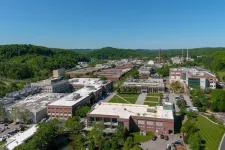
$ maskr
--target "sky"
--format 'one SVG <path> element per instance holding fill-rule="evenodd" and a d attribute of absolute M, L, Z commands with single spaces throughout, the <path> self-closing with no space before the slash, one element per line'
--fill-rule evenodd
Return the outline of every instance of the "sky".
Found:
<path fill-rule="evenodd" d="M 31 44 L 57 48 L 89 48 L 94 49 L 108 46 L 120 48 L 129 48 L 156 49 L 160 48 L 164 49 L 177 48 L 215 47 L 225 47 L 225 0 L 2 0 L 0 3 L 0 45 L 7 44 Z"/>

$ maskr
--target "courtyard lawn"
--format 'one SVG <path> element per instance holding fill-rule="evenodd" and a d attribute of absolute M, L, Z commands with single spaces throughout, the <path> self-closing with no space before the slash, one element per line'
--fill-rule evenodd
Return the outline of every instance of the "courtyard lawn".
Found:
<path fill-rule="evenodd" d="M 196 123 L 197 127 L 201 130 L 199 132 L 202 139 L 206 141 L 205 148 L 207 150 L 217 150 L 219 146 L 221 140 L 225 131 L 225 129 L 222 127 L 218 125 L 211 123 L 210 121 L 205 118 L 201 116 L 198 116 L 198 119 Z"/>
<path fill-rule="evenodd" d="M 163 96 L 163 94 L 161 93 L 148 93 L 147 96 Z"/>
<path fill-rule="evenodd" d="M 138 98 L 139 95 L 137 94 L 118 94 L 119 96 L 125 98 L 123 97 L 128 98 Z"/>
<path fill-rule="evenodd" d="M 155 106 L 159 105 L 157 104 L 159 103 L 148 102 L 144 102 L 144 105 Z"/>
<path fill-rule="evenodd" d="M 146 97 L 145 101 L 147 101 L 158 102 L 159 97 L 158 99 L 158 97 Z"/>
<path fill-rule="evenodd" d="M 137 100 L 138 96 L 137 94 L 131 94 L 131 96 L 128 95 L 130 94 L 119 94 L 119 96 L 115 95 L 112 99 L 109 100 L 110 103 L 128 103 L 128 102 L 132 104 L 135 104 Z"/>
<path fill-rule="evenodd" d="M 134 132 L 130 134 L 134 137 L 133 138 L 135 143 L 139 143 L 148 141 L 152 139 L 153 133 L 151 132 L 147 132 L 146 136 L 142 135 L 140 135 L 140 132 Z"/>

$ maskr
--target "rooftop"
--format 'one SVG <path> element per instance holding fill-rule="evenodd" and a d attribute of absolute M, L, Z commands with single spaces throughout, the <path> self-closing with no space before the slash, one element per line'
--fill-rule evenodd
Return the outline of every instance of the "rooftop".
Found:
<path fill-rule="evenodd" d="M 106 81 L 101 80 L 98 78 L 73 78 L 69 80 L 69 83 L 75 85 L 80 85 L 89 86 L 93 86 L 97 87 L 101 86 L 106 83 L 108 82 Z"/>
<path fill-rule="evenodd" d="M 132 116 L 136 116 L 147 117 L 155 118 L 170 119 L 174 119 L 172 110 L 165 110 L 164 111 L 163 106 L 150 107 L 147 105 L 128 104 L 114 103 L 101 102 L 101 103 L 96 104 L 92 110 L 89 114 L 94 115 L 110 115 L 119 116 L 119 118 L 125 119 L 129 119 L 131 115 Z"/>
<path fill-rule="evenodd" d="M 124 82 L 123 85 L 127 86 L 130 85 L 145 86 L 155 86 L 160 87 L 158 86 L 163 87 L 164 87 L 163 79 L 155 79 L 152 78 L 148 79 L 129 79 Z"/>
<path fill-rule="evenodd" d="M 53 102 L 58 99 L 64 96 L 66 94 L 52 93 L 40 93 L 42 94 L 38 94 L 31 96 L 26 97 L 24 100 L 20 101 L 17 103 L 11 106 L 12 107 L 18 107 L 22 109 L 27 109 L 33 112 L 37 112 L 37 111 L 46 107 L 49 103 Z"/>
<path fill-rule="evenodd" d="M 73 106 L 75 105 L 90 95 L 91 93 L 96 91 L 100 89 L 102 87 L 86 86 L 85 87 L 78 90 L 62 98 L 61 98 L 54 102 L 48 105 L 55 106 Z"/>

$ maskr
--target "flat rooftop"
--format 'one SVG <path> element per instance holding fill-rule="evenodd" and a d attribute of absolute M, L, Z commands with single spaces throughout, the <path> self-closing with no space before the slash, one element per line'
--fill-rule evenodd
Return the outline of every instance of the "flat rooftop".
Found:
<path fill-rule="evenodd" d="M 89 67 L 90 68 L 86 68 L 73 71 L 67 72 L 68 73 L 73 73 L 82 74 L 91 73 L 99 70 L 99 68 Z"/>
<path fill-rule="evenodd" d="M 130 86 L 128 85 L 132 86 L 130 85 L 135 86 L 133 85 L 140 86 L 148 86 L 159 87 L 163 87 L 165 86 L 163 82 L 163 79 L 130 79 L 126 80 L 123 84 L 125 86 Z"/>
<path fill-rule="evenodd" d="M 48 105 L 53 106 L 73 106 L 75 105 L 86 98 L 87 97 L 93 92 L 95 92 L 101 88 L 102 87 L 97 87 L 97 88 L 93 86 L 86 86 L 82 88 L 62 98 L 61 98 L 54 102 Z"/>
<path fill-rule="evenodd" d="M 69 83 L 75 85 L 80 85 L 89 86 L 93 86 L 98 87 L 103 85 L 109 81 L 103 81 L 98 78 L 71 78 L 73 79 L 69 79 Z"/>
<path fill-rule="evenodd" d="M 42 94 L 38 94 L 31 96 L 26 97 L 24 100 L 20 101 L 17 103 L 11 106 L 12 107 L 18 107 L 22 109 L 27 109 L 33 112 L 36 112 L 44 108 L 49 104 L 57 100 L 58 99 L 62 98 L 62 97 L 67 94 L 55 93 L 40 93 Z"/>
<path fill-rule="evenodd" d="M 148 107 L 150 106 L 146 105 L 128 104 L 114 103 L 101 102 L 101 103 L 96 104 L 92 110 L 89 114 L 92 115 L 102 115 L 117 116 L 122 119 L 129 119 L 131 115 L 132 116 L 137 116 L 153 118 L 171 119 L 172 120 L 174 119 L 172 110 L 165 110 L 164 111 L 163 106 Z M 171 103 L 167 103 L 167 105 L 172 105 Z"/>

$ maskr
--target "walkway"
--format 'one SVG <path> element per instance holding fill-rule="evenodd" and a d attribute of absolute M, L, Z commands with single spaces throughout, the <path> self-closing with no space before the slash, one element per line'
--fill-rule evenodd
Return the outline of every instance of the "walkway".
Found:
<path fill-rule="evenodd" d="M 115 92 L 111 93 L 110 94 L 107 98 L 106 97 L 104 101 L 107 102 L 114 97 L 117 93 Z"/>
<path fill-rule="evenodd" d="M 140 104 L 140 105 L 144 104 L 145 99 L 147 95 L 147 93 L 142 93 L 140 94 L 139 95 L 139 96 L 136 102 L 136 104 Z"/>
<path fill-rule="evenodd" d="M 219 148 L 219 150 L 224 150 L 225 148 L 225 133 L 221 141 Z"/>

